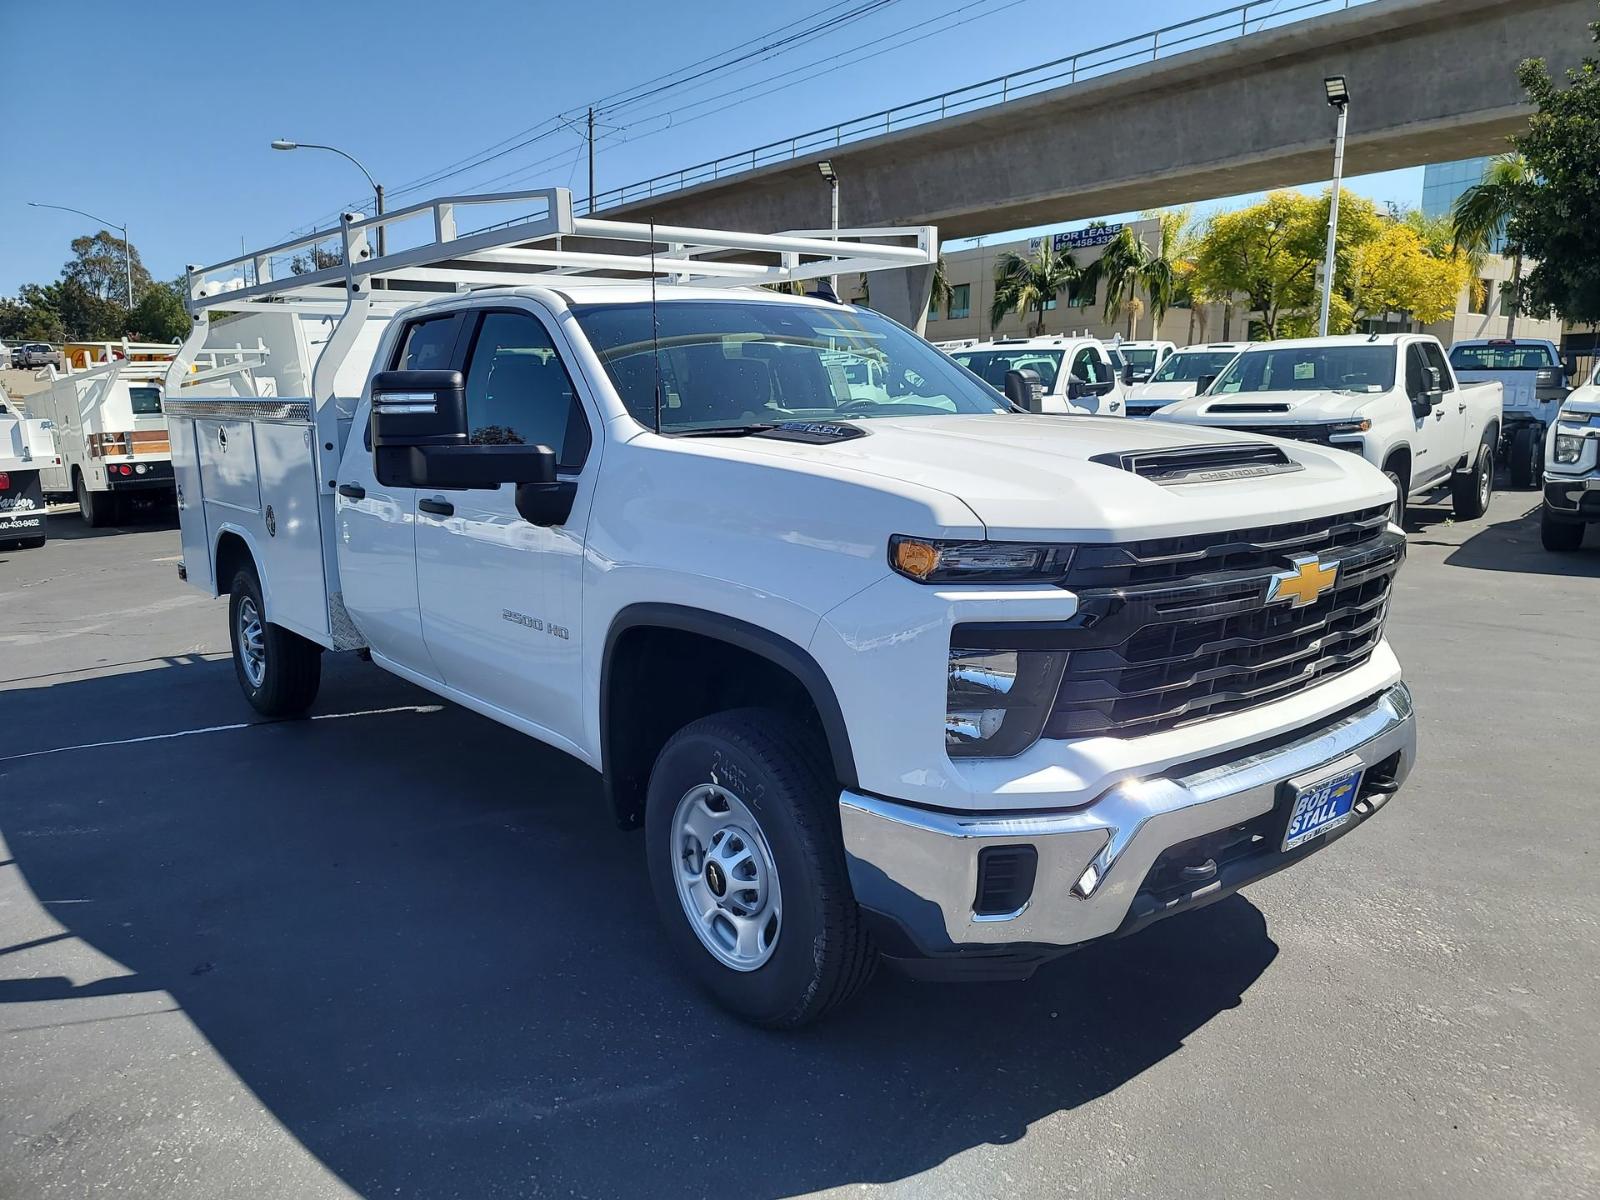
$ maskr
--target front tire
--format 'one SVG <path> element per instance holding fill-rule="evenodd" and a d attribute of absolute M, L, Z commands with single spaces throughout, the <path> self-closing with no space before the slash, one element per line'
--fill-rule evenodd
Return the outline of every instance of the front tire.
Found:
<path fill-rule="evenodd" d="M 1493 445 L 1486 439 L 1481 445 L 1470 472 L 1464 474 L 1458 473 L 1452 477 L 1452 492 L 1453 512 L 1456 520 L 1472 520 L 1480 518 L 1486 513 L 1492 493 L 1494 473 Z"/>
<path fill-rule="evenodd" d="M 1584 537 L 1585 527 L 1584 523 L 1561 520 L 1553 517 L 1547 508 L 1542 508 L 1541 513 L 1541 526 L 1540 530 L 1542 546 L 1548 551 L 1562 553 L 1574 552 L 1581 548 Z"/>
<path fill-rule="evenodd" d="M 1407 510 L 1407 496 L 1405 483 L 1399 474 L 1393 470 L 1385 470 L 1385 475 L 1390 481 L 1395 491 L 1396 498 L 1393 510 L 1393 520 L 1396 525 L 1404 527 Z"/>
<path fill-rule="evenodd" d="M 644 827 L 652 887 L 668 940 L 689 973 L 725 1007 L 748 1021 L 771 1028 L 794 1028 L 816 1020 L 853 997 L 869 979 L 877 961 L 850 888 L 837 815 L 837 794 L 825 751 L 805 728 L 776 710 L 745 709 L 703 717 L 676 733 L 661 751 L 650 777 Z"/>
<path fill-rule="evenodd" d="M 320 646 L 267 621 L 260 583 L 253 565 L 237 571 L 230 592 L 229 623 L 236 677 L 249 702 L 262 715 L 273 718 L 301 716 L 315 699 L 320 683 Z"/>
<path fill-rule="evenodd" d="M 1510 455 L 1510 475 L 1513 487 L 1524 489 L 1540 487 L 1542 482 L 1544 444 L 1539 430 L 1533 426 L 1520 427 L 1511 440 Z"/>

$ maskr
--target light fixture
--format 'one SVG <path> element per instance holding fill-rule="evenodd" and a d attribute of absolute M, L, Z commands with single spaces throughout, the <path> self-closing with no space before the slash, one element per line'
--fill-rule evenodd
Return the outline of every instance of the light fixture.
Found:
<path fill-rule="evenodd" d="M 1349 104 L 1350 96 L 1346 79 L 1343 75 L 1325 77 L 1324 84 L 1328 103 L 1333 107 L 1342 108 Z"/>
<path fill-rule="evenodd" d="M 837 179 L 830 160 L 823 160 L 818 163 L 819 170 L 824 179 L 832 182 Z"/>
<path fill-rule="evenodd" d="M 271 148 L 275 150 L 288 151 L 298 149 L 297 143 L 291 140 L 283 139 L 276 139 L 271 142 Z"/>

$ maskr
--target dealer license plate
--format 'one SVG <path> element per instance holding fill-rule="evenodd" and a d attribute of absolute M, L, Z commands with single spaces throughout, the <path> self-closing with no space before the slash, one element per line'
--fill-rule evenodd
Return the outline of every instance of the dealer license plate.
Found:
<path fill-rule="evenodd" d="M 1351 819 L 1364 768 L 1358 769 L 1326 779 L 1306 787 L 1294 789 L 1294 798 L 1282 848 L 1287 851 L 1340 827 Z"/>

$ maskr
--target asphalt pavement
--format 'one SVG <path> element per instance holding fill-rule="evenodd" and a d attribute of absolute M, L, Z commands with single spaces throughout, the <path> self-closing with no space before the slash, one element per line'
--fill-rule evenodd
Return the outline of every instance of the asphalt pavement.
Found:
<path fill-rule="evenodd" d="M 66 510 L 42 551 L 0 551 L 0 1197 L 220 1197 L 787 1196 L 872 1192 L 892 1197 L 1251 1196 L 1561 1197 L 1600 1194 L 1600 931 L 1599 533 L 1577 557 L 1541 551 L 1534 493 L 1499 493 L 1486 520 L 1460 525 L 1420 508 L 1390 622 L 1423 722 L 1420 762 L 1405 792 L 1373 822 L 1301 865 L 1214 906 L 1058 961 L 1026 984 L 921 985 L 883 973 L 851 1010 L 796 1036 L 753 1031 L 712 1008 L 673 969 L 651 908 L 639 837 L 614 830 L 588 769 L 346 655 L 329 656 L 314 720 L 262 723 L 240 697 L 226 653 L 225 606 L 177 582 L 178 534 L 169 522 L 89 532 Z"/>

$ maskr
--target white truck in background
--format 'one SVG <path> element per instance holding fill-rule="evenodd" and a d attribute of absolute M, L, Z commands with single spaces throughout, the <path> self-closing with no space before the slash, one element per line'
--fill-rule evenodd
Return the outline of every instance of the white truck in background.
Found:
<path fill-rule="evenodd" d="M 752 1022 L 787 1028 L 817 1018 L 859 990 L 881 957 L 923 977 L 1024 978 L 1050 957 L 1216 900 L 1302 859 L 1367 821 L 1396 794 L 1414 763 L 1416 716 L 1383 628 L 1406 540 L 1390 523 L 1391 485 L 1355 455 L 1152 423 L 1029 416 L 882 312 L 753 287 L 875 270 L 873 301 L 914 321 L 926 308 L 939 241 L 933 228 L 760 235 L 579 218 L 566 189 L 429 201 L 189 274 L 194 329 L 166 377 L 186 579 L 227 599 L 236 678 L 251 704 L 272 717 L 301 714 L 315 699 L 322 651 L 367 648 L 374 664 L 599 769 L 618 823 L 642 828 L 655 903 L 675 956 L 721 1003 Z M 263 368 L 200 378 L 190 363 L 244 327 L 268 349 Z M 274 262 L 337 235 L 343 264 L 279 280 Z M 214 283 L 252 261 L 256 283 L 213 298 Z M 410 247 L 374 257 L 371 234 L 384 227 L 390 244 Z M 212 332 L 206 314 L 217 306 L 241 315 Z"/>
<path fill-rule="evenodd" d="M 950 357 L 1026 410 L 1050 414 L 1126 416 L 1125 405 L 1128 390 L 1107 346 L 1097 339 L 1063 334 L 1029 338 L 1003 338 L 949 351 Z"/>
<path fill-rule="evenodd" d="M 1568 395 L 1548 430 L 1541 513 L 1541 543 L 1552 552 L 1573 552 L 1582 546 L 1586 525 L 1600 523 L 1600 363 L 1596 364 L 1587 381 Z"/>
<path fill-rule="evenodd" d="M 55 446 L 50 420 L 32 417 L 22 409 L 0 385 L 0 546 L 17 545 L 23 548 L 42 548 L 47 538 L 46 504 L 40 481 L 40 471 L 55 461 Z"/>
<path fill-rule="evenodd" d="M 1259 344 L 1239 355 L 1203 395 L 1165 406 L 1153 418 L 1311 442 L 1358 454 L 1388 474 L 1396 494 L 1396 520 L 1403 521 L 1408 500 L 1448 486 L 1456 519 L 1468 520 L 1484 516 L 1491 498 L 1501 426 L 1501 386 L 1496 380 L 1466 385 L 1457 380 L 1437 338 L 1418 334 L 1376 334 L 1290 340 Z"/>
<path fill-rule="evenodd" d="M 172 461 L 162 397 L 168 372 L 179 348 L 176 344 L 116 342 L 70 344 L 59 372 L 52 370 L 52 386 L 29 397 L 32 412 L 53 422 L 57 448 L 56 461 L 42 472 L 43 491 L 77 502 L 83 522 L 92 527 L 110 525 L 131 502 L 170 502 L 173 492 Z M 201 377 L 227 363 L 230 369 L 259 363 L 258 352 L 237 347 L 209 351 L 190 365 Z"/>
<path fill-rule="evenodd" d="M 1503 388 L 1503 417 L 1497 459 L 1508 465 L 1512 487 L 1537 488 L 1542 480 L 1547 434 L 1569 390 L 1568 374 L 1555 343 L 1540 339 L 1472 339 L 1455 342 L 1449 352 L 1449 362 L 1462 383 L 1496 381 Z"/>
<path fill-rule="evenodd" d="M 1133 388 L 1126 403 L 1127 414 L 1132 417 L 1146 417 L 1177 400 L 1189 399 L 1206 390 L 1238 354 L 1251 347 L 1249 342 L 1219 342 L 1198 344 L 1178 350 L 1160 365 L 1148 381 Z"/>
<path fill-rule="evenodd" d="M 1178 349 L 1171 341 L 1133 341 L 1125 340 L 1116 343 L 1116 348 L 1122 357 L 1125 365 L 1123 382 L 1130 387 L 1147 382 L 1155 373 Z"/>

